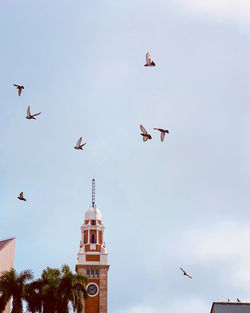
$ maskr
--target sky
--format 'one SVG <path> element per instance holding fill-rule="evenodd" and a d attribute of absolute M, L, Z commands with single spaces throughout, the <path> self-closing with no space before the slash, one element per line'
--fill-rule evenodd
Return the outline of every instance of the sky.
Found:
<path fill-rule="evenodd" d="M 91 179 L 96 179 L 96 205 L 101 211 L 106 228 L 104 236 L 109 256 L 108 311 L 114 313 L 208 313 L 213 301 L 241 300 L 250 302 L 250 252 L 249 248 L 250 228 L 250 162 L 250 110 L 249 106 L 250 56 L 250 5 L 248 0 L 128 0 L 62 1 L 2 0 L 0 4 L 0 61 L 1 65 L 0 166 L 0 238 L 16 237 L 15 267 L 17 271 L 32 269 L 37 278 L 46 266 L 59 267 L 66 262 L 74 271 L 80 240 L 80 228 L 84 219 L 84 214 L 91 204 Z M 143 143 L 139 127 L 142 123 L 153 139 Z M 162 143 L 154 127 L 167 128 L 170 132 Z M 25 119 L 28 104 L 32 113 L 42 112 L 35 121 Z M 145 68 L 145 54 L 149 51 L 156 68 Z M 80 136 L 87 144 L 82 151 L 76 151 L 73 147 Z M 25 85 L 23 93 L 19 98 L 13 83 Z M 184 278 L 179 266 L 187 270 L 193 279 Z M 23 190 L 27 203 L 18 200 L 17 196 Z"/>

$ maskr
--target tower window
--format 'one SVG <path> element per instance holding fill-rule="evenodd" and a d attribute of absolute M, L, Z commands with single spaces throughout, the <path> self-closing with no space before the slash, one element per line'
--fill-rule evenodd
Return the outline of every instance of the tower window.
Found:
<path fill-rule="evenodd" d="M 99 278 L 99 270 L 90 269 L 92 270 L 87 270 L 87 277 L 90 278 Z"/>
<path fill-rule="evenodd" d="M 95 220 L 91 220 L 91 225 L 96 225 L 96 221 Z"/>
<path fill-rule="evenodd" d="M 92 234 L 91 237 L 91 243 L 96 243 L 96 239 L 94 234 Z"/>

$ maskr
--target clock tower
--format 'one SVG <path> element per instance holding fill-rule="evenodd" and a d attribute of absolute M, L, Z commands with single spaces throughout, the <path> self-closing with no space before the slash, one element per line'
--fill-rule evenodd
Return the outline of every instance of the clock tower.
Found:
<path fill-rule="evenodd" d="M 83 299 L 83 308 L 82 313 L 107 313 L 107 282 L 109 265 L 108 264 L 108 254 L 107 252 L 103 234 L 105 228 L 102 222 L 102 216 L 100 210 L 97 209 L 95 203 L 95 181 L 93 178 L 92 183 L 92 206 L 86 211 L 84 221 L 81 227 L 81 236 L 80 247 L 77 259 L 76 272 L 88 277 L 88 283 L 86 287 L 89 295 L 87 300 Z"/>

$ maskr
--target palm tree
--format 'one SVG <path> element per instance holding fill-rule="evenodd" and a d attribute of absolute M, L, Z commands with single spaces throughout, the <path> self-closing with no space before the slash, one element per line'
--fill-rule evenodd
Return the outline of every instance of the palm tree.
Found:
<path fill-rule="evenodd" d="M 32 313 L 38 312 L 41 313 L 42 311 L 42 288 L 43 284 L 41 279 L 36 279 L 38 280 L 33 281 L 25 286 L 25 300 L 27 303 L 27 310 Z"/>
<path fill-rule="evenodd" d="M 69 309 L 68 304 L 71 303 L 74 312 L 78 313 L 82 311 L 82 299 L 84 296 L 85 300 L 88 296 L 88 293 L 86 289 L 86 286 L 88 279 L 84 276 L 80 274 L 73 274 L 68 265 L 63 265 L 61 271 L 62 275 L 58 287 L 58 297 L 57 312 L 64 313 L 68 313 Z"/>
<path fill-rule="evenodd" d="M 40 282 L 40 296 L 41 306 L 43 313 L 69 313 L 69 308 L 68 306 L 71 302 L 72 307 L 75 312 L 82 312 L 82 297 L 87 298 L 88 294 L 86 289 L 87 277 L 80 274 L 73 274 L 70 269 L 68 265 L 63 265 L 61 269 L 48 267 L 42 272 L 42 276 Z M 35 311 L 31 311 L 32 307 L 28 310 L 33 313 Z"/>
<path fill-rule="evenodd" d="M 41 278 L 28 283 L 25 283 L 33 278 L 32 272 L 28 270 L 22 272 L 18 275 L 14 269 L 3 273 L 0 277 L 0 313 L 3 312 L 8 302 L 12 299 L 12 309 L 11 313 L 22 313 L 24 299 L 27 303 L 27 310 L 32 313 L 69 313 L 69 303 L 71 303 L 74 312 L 80 313 L 82 310 L 82 297 L 87 298 L 88 296 L 86 286 L 88 278 L 80 274 L 73 274 L 68 265 L 63 265 L 61 271 L 60 269 L 47 267 L 42 273 Z"/>
<path fill-rule="evenodd" d="M 11 271 L 5 271 L 0 277 L 0 290 L 2 294 L 0 298 L 0 313 L 2 313 L 4 310 L 8 302 L 12 299 L 12 309 L 11 313 L 21 313 L 23 308 L 22 301 L 24 299 L 25 295 L 25 283 L 30 280 L 33 279 L 33 274 L 31 270 L 27 270 L 23 271 L 19 274 L 13 269 L 9 270 Z"/>
<path fill-rule="evenodd" d="M 42 273 L 41 280 L 41 304 L 43 311 L 43 313 L 54 313 L 56 312 L 57 302 L 58 302 L 57 295 L 57 291 L 61 275 L 60 269 L 47 267 Z"/>

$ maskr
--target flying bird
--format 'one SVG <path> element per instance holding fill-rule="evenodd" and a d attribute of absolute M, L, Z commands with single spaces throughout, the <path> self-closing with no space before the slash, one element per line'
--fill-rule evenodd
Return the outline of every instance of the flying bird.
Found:
<path fill-rule="evenodd" d="M 143 66 L 155 66 L 155 63 L 152 61 L 151 60 L 149 52 L 147 52 L 146 55 L 146 64 Z"/>
<path fill-rule="evenodd" d="M 77 142 L 76 146 L 74 148 L 77 150 L 84 150 L 82 149 L 85 144 L 86 146 L 86 143 L 82 144 L 81 145 L 82 137 L 80 137 L 80 138 Z"/>
<path fill-rule="evenodd" d="M 184 276 L 186 276 L 190 278 L 191 279 L 193 278 L 185 272 L 187 271 L 184 271 L 180 266 L 180 268 L 184 274 Z"/>
<path fill-rule="evenodd" d="M 162 143 L 165 137 L 165 134 L 170 132 L 168 131 L 170 130 L 167 130 L 159 128 L 154 128 L 154 130 L 156 130 L 160 131 L 161 135 L 161 139 Z"/>
<path fill-rule="evenodd" d="M 23 197 L 23 192 L 21 192 L 17 198 L 20 200 L 25 201 L 27 200 Z"/>
<path fill-rule="evenodd" d="M 26 118 L 28 119 L 32 119 L 36 120 L 35 116 L 39 115 L 40 114 L 42 113 L 40 112 L 36 114 L 31 115 L 30 112 L 30 106 L 28 106 L 27 110 L 27 114 Z"/>
<path fill-rule="evenodd" d="M 147 132 L 143 126 L 144 125 L 140 125 L 140 128 L 142 132 L 141 135 L 143 136 L 143 140 L 145 143 L 148 139 L 152 139 L 151 135 L 147 133 Z"/>
<path fill-rule="evenodd" d="M 18 95 L 20 96 L 22 92 L 22 89 L 24 89 L 24 86 L 19 85 L 15 84 L 12 85 L 15 86 L 18 90 Z"/>
<path fill-rule="evenodd" d="M 239 298 L 237 298 L 237 302 L 239 302 L 240 304 L 241 300 L 240 302 Z"/>

